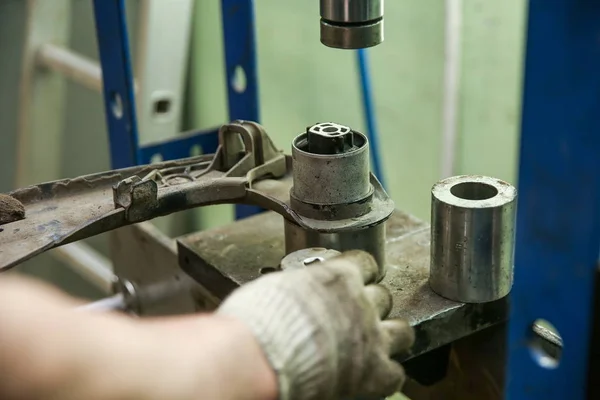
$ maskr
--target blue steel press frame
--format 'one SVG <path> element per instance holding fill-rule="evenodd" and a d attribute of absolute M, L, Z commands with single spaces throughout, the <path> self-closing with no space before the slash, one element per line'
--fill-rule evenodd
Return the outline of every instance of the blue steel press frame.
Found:
<path fill-rule="evenodd" d="M 600 245 L 600 2 L 595 0 L 529 0 L 529 7 L 523 105 L 514 288 L 511 293 L 511 310 L 509 326 L 507 385 L 507 397 L 512 400 L 537 399 L 586 399 L 595 278 L 598 268 Z M 555 326 L 561 335 L 564 345 L 558 365 L 540 363 L 540 353 L 532 347 L 531 326 L 536 319 L 545 319 Z"/>

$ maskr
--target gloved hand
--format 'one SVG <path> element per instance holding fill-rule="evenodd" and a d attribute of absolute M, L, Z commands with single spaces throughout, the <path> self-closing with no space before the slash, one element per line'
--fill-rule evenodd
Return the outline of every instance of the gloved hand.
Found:
<path fill-rule="evenodd" d="M 408 349 L 414 341 L 413 329 L 404 321 L 396 320 L 380 321 L 390 312 L 391 296 L 385 287 L 373 284 L 377 274 L 377 266 L 373 258 L 365 252 L 351 251 L 325 262 L 312 264 L 302 269 L 273 273 L 246 285 L 234 292 L 218 309 L 217 314 L 235 317 L 250 326 L 278 377 L 280 400 L 319 400 L 361 398 L 374 399 L 389 395 L 399 390 L 405 380 L 404 369 L 388 356 Z"/>

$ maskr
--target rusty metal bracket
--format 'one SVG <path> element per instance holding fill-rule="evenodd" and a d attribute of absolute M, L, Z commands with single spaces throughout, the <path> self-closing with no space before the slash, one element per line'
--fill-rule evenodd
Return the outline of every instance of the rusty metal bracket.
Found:
<path fill-rule="evenodd" d="M 276 148 L 262 127 L 254 122 L 237 121 L 222 127 L 219 133 L 220 144 L 215 154 L 94 174 L 71 179 L 66 179 L 27 187 L 9 193 L 25 205 L 25 219 L 0 226 L 0 271 L 8 269 L 48 249 L 134 223 L 198 206 L 225 203 L 246 203 L 251 204 L 255 201 L 261 204 L 282 203 L 252 189 L 253 182 L 268 178 L 282 178 L 290 171 L 290 164 L 285 155 Z M 280 205 L 272 207 L 286 213 L 286 207 Z"/>

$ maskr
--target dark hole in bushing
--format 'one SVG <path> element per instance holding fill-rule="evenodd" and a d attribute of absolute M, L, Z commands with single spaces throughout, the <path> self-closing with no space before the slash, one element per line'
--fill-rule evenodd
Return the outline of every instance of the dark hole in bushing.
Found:
<path fill-rule="evenodd" d="M 498 190 L 493 186 L 485 183 L 479 182 L 463 182 L 451 187 L 450 192 L 455 196 L 462 199 L 469 200 L 484 200 L 492 198 L 498 194 Z"/>
<path fill-rule="evenodd" d="M 168 99 L 161 99 L 154 102 L 154 113 L 157 114 L 166 114 L 170 111 L 171 107 L 171 101 Z"/>
<path fill-rule="evenodd" d="M 308 153 L 317 154 L 338 154 L 341 152 L 333 151 L 318 151 L 309 145 L 308 134 L 302 134 L 294 140 L 293 144 L 298 149 Z M 365 146 L 367 142 L 365 137 L 363 135 L 356 133 L 351 133 L 352 137 L 352 146 L 350 147 L 345 146 L 343 153 L 348 153 L 359 149 Z M 343 135 L 338 133 L 334 134 L 327 134 L 331 136 L 324 139 L 327 141 L 333 141 L 337 144 L 339 142 L 344 142 Z"/>
<path fill-rule="evenodd" d="M 264 275 L 267 274 L 278 271 L 277 270 L 277 269 L 273 267 L 264 267 L 260 269 L 260 274 Z"/>

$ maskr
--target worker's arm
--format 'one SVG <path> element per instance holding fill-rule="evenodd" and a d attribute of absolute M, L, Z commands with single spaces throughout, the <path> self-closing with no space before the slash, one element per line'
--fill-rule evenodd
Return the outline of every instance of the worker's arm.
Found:
<path fill-rule="evenodd" d="M 401 366 L 390 360 L 389 355 L 407 348 L 413 341 L 412 329 L 403 321 L 380 321 L 380 315 L 387 313 L 391 304 L 390 294 L 380 286 L 368 285 L 377 275 L 377 265 L 367 253 L 351 252 L 324 263 L 298 270 L 270 274 L 235 291 L 212 316 L 196 316 L 174 319 L 140 320 L 114 314 L 93 314 L 75 310 L 76 302 L 57 292 L 39 284 L 0 279 L 0 399 L 77 399 L 100 400 L 125 399 L 148 400 L 158 399 L 265 400 L 324 400 L 356 397 L 379 398 L 397 391 L 405 378 Z"/>
<path fill-rule="evenodd" d="M 230 317 L 212 315 L 154 320 L 134 319 L 113 314 L 95 314 L 73 310 L 78 303 L 53 289 L 38 283 L 1 277 L 0 284 L 0 399 L 112 400 L 123 399 L 150 400 L 178 399 L 269 400 L 277 398 L 276 377 L 250 330 L 242 323 Z"/>

